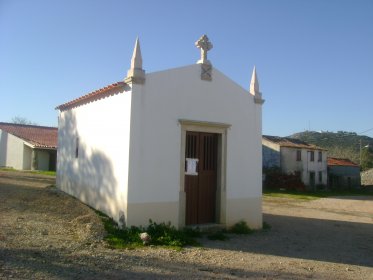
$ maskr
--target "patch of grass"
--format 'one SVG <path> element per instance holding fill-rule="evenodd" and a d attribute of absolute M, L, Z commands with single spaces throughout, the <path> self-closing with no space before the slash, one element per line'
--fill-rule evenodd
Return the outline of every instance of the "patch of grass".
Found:
<path fill-rule="evenodd" d="M 139 247 L 145 246 L 140 238 L 140 233 L 146 232 L 150 235 L 151 239 L 148 245 L 162 246 L 173 249 L 178 250 L 185 246 L 191 245 L 192 246 L 197 246 L 201 245 L 194 238 L 201 236 L 198 231 L 190 229 L 178 230 L 169 223 L 162 223 L 158 224 L 150 220 L 148 227 L 133 227 L 120 229 L 115 221 L 101 212 L 96 210 L 95 211 L 101 218 L 104 224 L 105 229 L 107 233 L 105 240 L 112 248 L 124 248 L 133 249 Z"/>
<path fill-rule="evenodd" d="M 37 170 L 33 171 L 30 171 L 30 173 L 43 175 L 52 176 L 56 176 L 56 171 L 44 171 Z"/>
<path fill-rule="evenodd" d="M 249 228 L 246 222 L 244 221 L 240 221 L 232 226 L 229 230 L 230 233 L 239 234 L 249 234 L 253 232 L 253 230 Z"/>
<path fill-rule="evenodd" d="M 129 249 L 143 246 L 142 242 L 139 235 L 142 231 L 138 228 L 132 227 L 131 228 L 121 229 L 119 228 L 115 221 L 108 217 L 101 217 L 107 234 L 104 239 L 113 248 L 119 249 L 124 248 L 129 248 Z"/>
<path fill-rule="evenodd" d="M 231 234 L 244 235 L 248 235 L 253 233 L 257 231 L 252 229 L 247 225 L 248 224 L 244 221 L 239 221 L 227 230 L 222 230 L 217 232 L 211 233 L 207 236 L 208 239 L 213 240 L 220 240 L 222 241 L 227 240 L 230 238 L 226 235 L 227 233 Z M 263 231 L 267 231 L 271 228 L 269 224 L 265 223 L 263 223 Z"/>
<path fill-rule="evenodd" d="M 20 172 L 25 173 L 39 174 L 44 175 L 52 176 L 56 176 L 56 171 L 50 171 L 32 170 L 18 170 L 13 168 L 7 167 L 3 167 L 5 168 L 0 168 L 0 171 Z"/>
<path fill-rule="evenodd" d="M 198 242 L 196 241 L 194 236 L 198 235 L 197 232 L 190 229 L 186 230 L 178 230 L 173 226 L 169 223 L 162 223 L 158 224 L 150 220 L 148 227 L 144 229 L 152 238 L 151 244 L 155 245 L 159 245 L 177 247 L 183 247 L 189 245 L 198 245 Z"/>
<path fill-rule="evenodd" d="M 293 199 L 308 200 L 314 200 L 327 196 L 323 193 L 311 193 L 288 191 L 282 191 L 273 190 L 269 191 L 264 191 L 263 194 L 264 197 L 273 197 L 288 198 Z"/>
<path fill-rule="evenodd" d="M 18 171 L 16 169 L 8 167 L 2 167 L 1 169 L 0 167 L 0 171 Z"/>
<path fill-rule="evenodd" d="M 176 250 L 180 250 L 186 246 L 202 246 L 195 239 L 203 236 L 199 229 L 186 228 L 182 230 L 178 230 L 169 223 L 156 223 L 149 219 L 149 225 L 146 227 L 133 227 L 120 229 L 114 220 L 101 212 L 93 209 L 102 220 L 107 234 L 104 239 L 112 248 L 119 249 L 127 248 L 128 249 L 133 249 L 145 246 L 140 238 L 140 233 L 147 232 L 151 237 L 151 241 L 147 244 L 150 245 L 160 246 Z M 205 233 L 208 239 L 213 240 L 218 240 L 222 241 L 229 240 L 229 236 L 226 234 L 250 234 L 256 231 L 251 229 L 250 229 L 244 221 L 240 221 L 234 225 L 228 230 L 222 230 L 211 233 Z M 266 231 L 270 230 L 271 226 L 264 222 L 262 231 Z"/>
<path fill-rule="evenodd" d="M 336 190 L 315 191 L 311 191 L 301 192 L 296 191 L 264 190 L 263 193 L 263 197 L 278 197 L 295 199 L 306 200 L 314 200 L 322 198 L 337 196 L 358 196 L 362 195 L 364 196 L 368 195 L 373 195 L 373 191 L 366 188 L 359 189 Z"/>

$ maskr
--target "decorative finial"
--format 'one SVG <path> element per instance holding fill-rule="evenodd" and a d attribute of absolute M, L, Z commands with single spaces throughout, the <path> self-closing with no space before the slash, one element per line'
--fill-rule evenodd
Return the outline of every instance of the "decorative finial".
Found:
<path fill-rule="evenodd" d="M 131 68 L 134 69 L 142 69 L 142 58 L 140 46 L 139 37 L 137 37 L 136 40 L 134 49 L 133 54 L 131 61 Z"/>
<path fill-rule="evenodd" d="M 256 93 L 260 93 L 259 90 L 259 84 L 256 71 L 256 67 L 255 65 L 252 73 L 252 76 L 250 86 L 250 93 L 254 95 L 256 95 Z"/>
<path fill-rule="evenodd" d="M 263 99 L 262 98 L 262 94 L 259 90 L 259 86 L 258 77 L 256 72 L 256 68 L 254 65 L 254 69 L 253 69 L 249 92 L 254 96 L 254 102 L 258 104 L 263 104 L 265 100 Z"/>
<path fill-rule="evenodd" d="M 131 83 L 144 84 L 145 80 L 145 72 L 142 68 L 142 58 L 140 46 L 139 38 L 137 37 L 131 61 L 131 66 L 127 73 L 127 77 L 125 78 L 125 82 L 127 83 Z"/>
<path fill-rule="evenodd" d="M 213 46 L 208 37 L 206 36 L 208 35 L 204 35 L 198 39 L 195 43 L 195 45 L 196 47 L 201 49 L 201 58 L 198 62 L 197 60 L 197 64 L 211 64 L 209 60 L 207 58 L 207 52 L 213 48 Z"/>

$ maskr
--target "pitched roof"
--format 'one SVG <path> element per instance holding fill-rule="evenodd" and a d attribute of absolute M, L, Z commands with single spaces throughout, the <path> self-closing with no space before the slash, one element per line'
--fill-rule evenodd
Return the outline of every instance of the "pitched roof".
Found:
<path fill-rule="evenodd" d="M 57 148 L 58 130 L 56 127 L 50 127 L 30 125 L 17 124 L 0 122 L 0 129 L 6 132 L 24 140 L 29 143 L 35 147 L 40 148 Z"/>
<path fill-rule="evenodd" d="M 307 143 L 298 139 L 287 137 L 283 137 L 273 136 L 263 135 L 262 138 L 273 143 L 277 144 L 281 147 L 286 147 L 302 149 L 302 148 L 306 149 L 319 150 L 326 150 L 315 145 Z"/>
<path fill-rule="evenodd" d="M 359 167 L 359 165 L 355 163 L 348 159 L 328 157 L 327 160 L 327 165 L 330 166 L 348 166 Z"/>
<path fill-rule="evenodd" d="M 114 94 L 113 90 L 124 86 L 127 83 L 121 82 L 117 82 L 107 86 L 94 91 L 80 97 L 73 100 L 60 105 L 55 108 L 59 110 L 64 110 L 79 106 L 87 103 L 107 97 Z"/>

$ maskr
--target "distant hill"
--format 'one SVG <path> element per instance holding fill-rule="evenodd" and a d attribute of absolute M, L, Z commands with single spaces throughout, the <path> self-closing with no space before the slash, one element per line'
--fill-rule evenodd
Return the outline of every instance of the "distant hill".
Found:
<path fill-rule="evenodd" d="M 361 140 L 362 154 L 362 163 L 363 169 L 365 169 L 373 167 L 373 138 L 366 136 L 357 135 L 357 134 L 353 132 L 339 131 L 337 133 L 331 132 L 326 132 L 306 131 L 304 132 L 296 133 L 290 136 L 289 137 L 301 140 L 311 144 L 314 144 L 320 147 L 324 148 L 328 150 L 328 156 L 340 158 L 347 158 L 358 164 L 360 163 L 360 142 Z M 366 147 L 368 144 L 368 148 Z"/>

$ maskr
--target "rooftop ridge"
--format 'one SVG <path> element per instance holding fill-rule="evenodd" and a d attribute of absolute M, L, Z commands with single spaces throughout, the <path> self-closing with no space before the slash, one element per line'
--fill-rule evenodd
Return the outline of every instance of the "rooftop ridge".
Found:
<path fill-rule="evenodd" d="M 327 157 L 327 159 L 328 165 L 343 166 L 354 166 L 358 167 L 359 165 L 356 163 L 347 158 L 341 158 L 331 157 Z"/>
<path fill-rule="evenodd" d="M 20 126 L 33 128 L 37 128 L 54 129 L 58 129 L 58 127 L 56 126 L 46 126 L 34 124 L 23 124 L 7 122 L 0 122 L 0 127 L 1 125 L 5 125 Z"/>
<path fill-rule="evenodd" d="M 67 102 L 60 105 L 55 108 L 57 110 L 65 110 L 71 108 L 77 107 L 77 106 L 85 104 L 89 102 L 95 101 L 108 96 L 107 94 L 109 91 L 120 87 L 126 85 L 126 83 L 122 81 L 120 81 L 108 85 L 102 88 L 95 90 L 77 98 Z"/>
<path fill-rule="evenodd" d="M 289 137 L 272 136 L 268 135 L 262 135 L 263 138 L 273 143 L 275 143 L 282 147 L 283 147 L 304 148 L 316 150 L 327 150 L 325 149 L 313 144 L 311 144 L 301 140 Z"/>
<path fill-rule="evenodd" d="M 21 139 L 35 147 L 44 148 L 57 148 L 58 134 L 58 127 L 50 127 L 33 125 L 21 124 L 8 123 L 0 122 L 0 129 L 5 132 Z"/>

